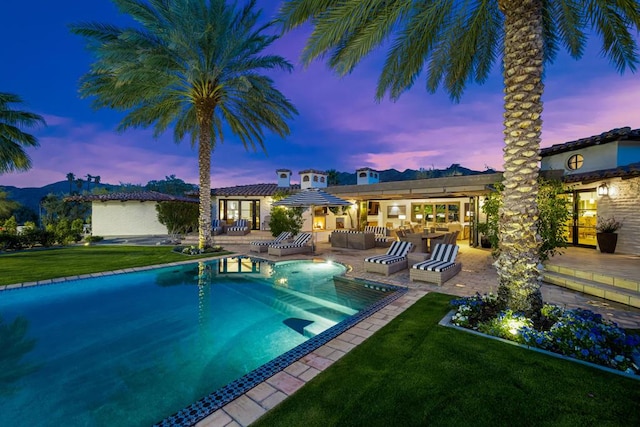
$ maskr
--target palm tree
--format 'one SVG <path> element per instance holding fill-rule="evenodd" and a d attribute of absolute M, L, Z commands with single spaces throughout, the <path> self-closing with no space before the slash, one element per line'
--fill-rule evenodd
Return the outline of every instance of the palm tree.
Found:
<path fill-rule="evenodd" d="M 621 73 L 627 68 L 634 71 L 639 58 L 634 33 L 640 26 L 640 8 L 637 0 L 517 0 L 477 1 L 343 0 L 287 0 L 281 9 L 280 16 L 285 32 L 309 21 L 314 27 L 303 52 L 303 59 L 306 64 L 319 57 L 326 57 L 330 66 L 342 75 L 348 74 L 368 54 L 383 43 L 389 47 L 376 92 L 378 101 L 388 94 L 393 101 L 411 87 L 421 73 L 425 72 L 427 89 L 434 93 L 441 83 L 455 101 L 459 100 L 468 81 L 485 82 L 498 56 L 502 58 L 504 83 L 504 203 L 500 213 L 500 256 L 496 263 L 500 280 L 499 294 L 503 302 L 514 310 L 536 315 L 542 302 L 539 288 L 538 249 L 540 242 L 535 226 L 538 211 L 536 203 L 542 106 L 544 64 L 552 61 L 562 46 L 576 59 L 582 55 L 587 37 L 585 31 L 593 29 L 603 42 L 603 51 Z"/>
<path fill-rule="evenodd" d="M 41 125 L 46 125 L 45 120 L 41 116 L 31 112 L 16 110 L 9 104 L 21 104 L 23 101 L 19 96 L 9 93 L 0 92 L 0 173 L 16 171 L 25 171 L 31 168 L 31 160 L 24 150 L 24 147 L 39 147 L 38 139 L 20 129 L 25 127 L 32 128 Z"/>
<path fill-rule="evenodd" d="M 200 210 L 199 215 L 199 248 L 211 246 L 211 154 L 217 141 L 223 141 L 223 122 L 240 139 L 246 148 L 256 149 L 256 142 L 264 149 L 264 128 L 283 136 L 290 132 L 286 120 L 297 114 L 295 107 L 276 89 L 272 80 L 259 73 L 271 69 L 292 70 L 292 65 L 281 56 L 260 54 L 278 38 L 266 32 L 273 24 L 258 25 L 260 13 L 254 12 L 255 0 L 238 10 L 223 0 L 151 0 L 147 3 L 134 0 L 113 0 L 120 11 L 130 15 L 140 26 L 133 28 L 119 28 L 112 25 L 95 23 L 72 25 L 72 31 L 88 40 L 88 46 L 97 58 L 90 70 L 81 80 L 81 96 L 95 97 L 93 105 L 97 107 L 109 107 L 128 112 L 119 125 L 119 129 L 154 126 L 154 136 L 159 135 L 172 125 L 175 141 L 180 142 L 189 133 L 192 146 L 198 144 Z"/>
<path fill-rule="evenodd" d="M 71 195 L 73 192 L 72 188 L 72 184 L 75 180 L 75 174 L 74 174 L 70 172 L 70 173 L 67 174 L 66 177 L 69 183 L 69 194 Z"/>

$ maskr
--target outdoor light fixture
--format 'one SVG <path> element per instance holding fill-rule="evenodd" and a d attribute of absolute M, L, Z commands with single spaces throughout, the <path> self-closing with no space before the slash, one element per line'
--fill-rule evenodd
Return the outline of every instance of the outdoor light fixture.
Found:
<path fill-rule="evenodd" d="M 607 196 L 609 193 L 609 189 L 606 183 L 602 183 L 599 187 L 598 185 L 597 192 L 598 196 Z"/>

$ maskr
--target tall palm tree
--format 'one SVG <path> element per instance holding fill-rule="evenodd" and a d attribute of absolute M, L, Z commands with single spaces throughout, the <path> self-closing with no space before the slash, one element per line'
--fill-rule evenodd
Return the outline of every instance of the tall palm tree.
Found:
<path fill-rule="evenodd" d="M 81 80 L 80 95 L 94 97 L 94 107 L 109 107 L 128 112 L 119 125 L 119 129 L 154 126 L 154 136 L 159 135 L 172 125 L 175 142 L 179 142 L 189 133 L 192 146 L 198 144 L 200 210 L 199 215 L 199 248 L 211 246 L 211 154 L 217 141 L 223 141 L 223 131 L 228 129 L 240 139 L 245 147 L 256 149 L 256 142 L 264 149 L 264 128 L 285 137 L 290 131 L 285 120 L 298 113 L 295 108 L 275 87 L 272 80 L 259 73 L 271 69 L 292 70 L 292 65 L 281 56 L 261 54 L 278 36 L 267 34 L 271 24 L 258 24 L 260 12 L 254 12 L 255 1 L 250 1 L 241 9 L 227 5 L 224 0 L 151 0 L 147 2 L 132 0 L 113 0 L 120 11 L 129 15 L 140 25 L 132 28 L 119 28 L 113 25 L 94 23 L 72 25 L 72 31 L 88 40 L 88 47 L 97 57 L 91 69 Z"/>
<path fill-rule="evenodd" d="M 72 184 L 75 180 L 75 174 L 74 174 L 70 172 L 70 173 L 67 174 L 66 177 L 69 183 L 69 194 L 71 195 L 73 190 L 72 189 Z"/>
<path fill-rule="evenodd" d="M 504 203 L 500 213 L 500 256 L 496 263 L 500 279 L 499 293 L 504 303 L 513 309 L 535 315 L 542 302 L 540 293 L 537 248 L 541 244 L 534 225 L 538 214 L 536 202 L 542 106 L 544 64 L 552 61 L 562 46 L 576 59 L 582 55 L 587 37 L 586 31 L 593 29 L 603 42 L 603 51 L 621 73 L 627 68 L 635 71 L 639 53 L 633 33 L 640 28 L 640 7 L 637 0 L 445 0 L 423 1 L 399 0 L 287 0 L 279 14 L 286 32 L 308 21 L 314 28 L 303 51 L 303 59 L 307 64 L 316 58 L 326 56 L 330 66 L 342 75 L 347 74 L 368 54 L 383 43 L 389 47 L 377 87 L 376 98 L 381 99 L 388 93 L 393 101 L 411 87 L 424 70 L 427 90 L 434 93 L 441 83 L 455 101 L 459 100 L 467 83 L 485 81 L 498 57 L 502 57 L 504 84 Z"/>
<path fill-rule="evenodd" d="M 31 128 L 46 124 L 42 116 L 30 112 L 17 110 L 13 109 L 10 104 L 21 104 L 23 101 L 19 96 L 9 93 L 0 92 L 0 174 L 15 171 L 25 171 L 31 168 L 31 159 L 24 150 L 24 147 L 38 147 L 39 145 L 37 138 L 25 132 L 20 128 Z"/>

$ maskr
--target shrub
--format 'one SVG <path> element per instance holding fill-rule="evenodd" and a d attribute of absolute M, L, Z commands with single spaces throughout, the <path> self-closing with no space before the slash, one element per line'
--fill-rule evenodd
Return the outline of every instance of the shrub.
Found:
<path fill-rule="evenodd" d="M 589 310 L 579 309 L 569 310 L 547 304 L 541 309 L 544 320 L 542 328 L 534 329 L 531 321 L 519 313 L 515 313 L 510 310 L 495 312 L 498 307 L 496 297 L 491 294 L 485 295 L 476 294 L 475 296 L 453 300 L 451 304 L 456 310 L 451 320 L 453 324 L 463 327 L 549 351 L 633 374 L 640 375 L 640 336 L 628 333 L 616 324 Z"/>

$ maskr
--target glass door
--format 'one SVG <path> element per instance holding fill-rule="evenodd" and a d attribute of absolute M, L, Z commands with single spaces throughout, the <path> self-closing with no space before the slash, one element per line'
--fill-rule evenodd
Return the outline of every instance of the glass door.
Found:
<path fill-rule="evenodd" d="M 576 192 L 575 202 L 574 204 L 575 208 L 576 226 L 575 232 L 577 237 L 577 245 L 596 246 L 596 230 L 597 208 L 597 195 L 595 190 L 581 190 Z"/>

